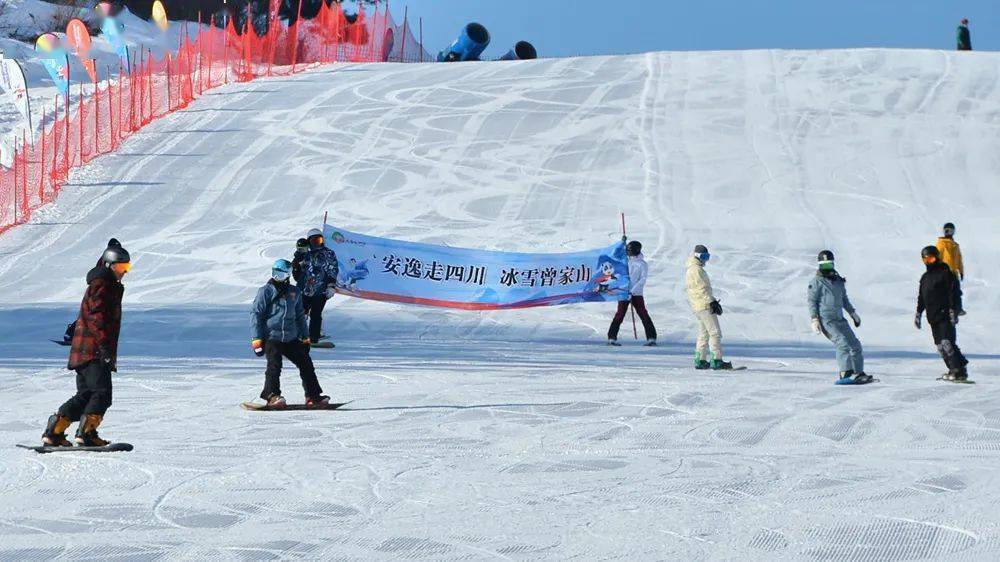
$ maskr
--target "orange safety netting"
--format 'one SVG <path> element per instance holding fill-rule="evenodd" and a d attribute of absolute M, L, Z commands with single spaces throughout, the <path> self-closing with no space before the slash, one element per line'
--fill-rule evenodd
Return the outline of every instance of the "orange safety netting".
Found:
<path fill-rule="evenodd" d="M 351 23 L 336 4 L 332 7 L 323 2 L 319 15 L 311 20 L 299 19 L 288 28 L 277 19 L 279 0 L 271 0 L 268 31 L 261 36 L 253 27 L 249 16 L 243 29 L 235 29 L 231 20 L 224 30 L 213 25 L 199 28 L 197 36 L 184 38 L 177 51 L 160 60 L 144 49 L 133 56 L 132 73 L 120 70 L 117 77 L 96 85 L 91 93 L 85 95 L 81 84 L 78 102 L 60 101 L 42 112 L 39 136 L 31 143 L 21 139 L 10 170 L 0 170 L 0 234 L 14 226 L 29 221 L 34 210 L 55 200 L 71 171 L 101 155 L 116 151 L 123 141 L 150 122 L 183 108 L 208 90 L 234 81 L 245 82 L 261 77 L 290 75 L 320 64 L 339 62 L 418 62 L 430 60 L 404 17 L 403 26 L 396 26 L 387 8 L 369 15 L 362 10 Z"/>

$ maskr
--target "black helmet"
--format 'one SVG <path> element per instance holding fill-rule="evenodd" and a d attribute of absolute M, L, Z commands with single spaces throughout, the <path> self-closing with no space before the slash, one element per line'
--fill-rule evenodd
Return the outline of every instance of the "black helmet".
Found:
<path fill-rule="evenodd" d="M 824 250 L 818 253 L 817 260 L 819 269 L 823 271 L 831 271 L 835 269 L 835 257 L 833 252 L 829 250 Z"/>
<path fill-rule="evenodd" d="M 638 241 L 633 240 L 628 243 L 626 247 L 626 252 L 628 256 L 637 256 L 641 253 L 642 249 L 642 244 Z"/>
<path fill-rule="evenodd" d="M 116 263 L 130 263 L 130 256 L 127 250 L 125 250 L 117 240 L 112 239 L 103 254 L 101 260 L 106 267 Z"/>
<path fill-rule="evenodd" d="M 304 251 L 309 249 L 309 241 L 305 238 L 299 238 L 296 243 L 296 251 Z"/>
<path fill-rule="evenodd" d="M 940 258 L 940 252 L 936 246 L 925 246 L 921 251 L 921 258 L 924 259 L 931 257 L 938 259 Z"/>

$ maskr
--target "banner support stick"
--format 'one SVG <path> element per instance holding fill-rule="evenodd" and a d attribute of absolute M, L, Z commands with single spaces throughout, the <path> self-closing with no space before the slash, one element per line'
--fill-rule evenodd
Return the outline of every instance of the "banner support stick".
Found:
<path fill-rule="evenodd" d="M 637 330 L 634 307 L 630 305 L 631 317 L 633 326 L 634 338 L 638 340 Z M 623 235 L 622 240 L 624 243 L 627 239 L 625 219 L 624 213 L 622 211 L 621 215 L 622 227 L 622 233 Z"/>

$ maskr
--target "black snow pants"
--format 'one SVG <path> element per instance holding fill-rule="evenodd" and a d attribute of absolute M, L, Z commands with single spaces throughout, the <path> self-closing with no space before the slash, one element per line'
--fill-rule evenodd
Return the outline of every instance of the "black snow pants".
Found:
<path fill-rule="evenodd" d="M 265 400 L 274 394 L 281 395 L 280 378 L 283 357 L 287 358 L 298 368 L 306 398 L 315 398 L 322 394 L 313 363 L 303 344 L 299 341 L 285 342 L 266 340 L 265 345 L 265 354 L 267 361 L 267 366 L 265 374 L 265 384 L 260 397 Z"/>
<path fill-rule="evenodd" d="M 309 316 L 309 332 L 310 338 L 313 343 L 319 342 L 322 332 L 322 316 L 327 300 L 325 293 L 319 293 L 312 296 L 303 296 L 303 306 L 307 315 Z"/>
<path fill-rule="evenodd" d="M 952 324 L 949 318 L 945 318 L 939 321 L 930 323 L 935 344 L 946 365 L 951 373 L 964 373 L 968 361 L 963 354 L 957 344 L 957 333 L 956 326 Z"/>
<path fill-rule="evenodd" d="M 65 416 L 74 422 L 78 421 L 85 415 L 95 414 L 103 416 L 112 404 L 112 373 L 109 367 L 102 362 L 97 360 L 89 362 L 76 370 L 76 382 L 77 390 L 75 395 L 64 403 L 58 410 L 59 414 Z"/>
<path fill-rule="evenodd" d="M 608 338 L 613 340 L 617 339 L 621 324 L 624 320 L 630 304 L 641 319 L 647 340 L 655 340 L 657 337 L 657 332 L 649 314 L 645 306 L 643 296 L 632 296 L 630 300 L 623 301 L 619 301 L 616 313 L 614 317 L 608 332 Z"/>

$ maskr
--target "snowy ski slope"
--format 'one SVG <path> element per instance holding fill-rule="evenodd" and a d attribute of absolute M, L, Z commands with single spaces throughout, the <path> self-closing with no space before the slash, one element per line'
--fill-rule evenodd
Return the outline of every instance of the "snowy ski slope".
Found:
<path fill-rule="evenodd" d="M 294 77 L 227 86 L 148 128 L 74 177 L 57 202 L 0 239 L 0 431 L 8 447 L 0 462 L 0 559 L 542 559 L 584 559 L 991 560 L 1000 556 L 997 468 L 1000 464 L 1000 393 L 996 388 L 1000 189 L 1000 57 L 984 53 L 854 50 L 810 52 L 661 53 L 501 64 L 333 66 Z M 243 412 L 237 404 L 260 393 L 263 365 L 248 349 L 246 306 L 275 258 L 290 256 L 295 241 L 327 211 L 333 224 L 383 237 L 510 251 L 565 251 L 603 246 L 620 236 L 618 212 L 626 212 L 631 237 L 643 241 L 651 270 L 645 296 L 663 342 L 659 348 L 602 346 L 612 308 L 598 305 L 490 313 L 448 311 L 336 299 L 326 316 L 337 350 L 314 352 L 324 390 L 336 399 L 355 400 L 344 412 L 267 414 Z M 136 259 L 126 290 L 121 366 L 103 435 L 136 444 L 135 452 L 112 456 L 39 456 L 11 448 L 14 442 L 37 442 L 45 417 L 73 391 L 63 349 L 49 343 L 75 315 L 87 271 L 111 235 L 120 238 Z M 911 327 L 921 250 L 947 220 L 956 222 L 967 263 L 966 315 L 958 329 L 976 387 L 934 382 L 943 369 L 928 333 Z M 882 382 L 863 388 L 835 388 L 833 347 L 809 333 L 804 297 L 817 251 L 832 248 L 860 313 L 870 372 Z M 683 289 L 683 261 L 696 242 L 713 250 L 709 272 L 727 311 L 722 320 L 729 358 L 751 370 L 724 375 L 690 369 L 694 332 Z M 285 396 L 300 398 L 296 374 L 285 370 Z"/>

